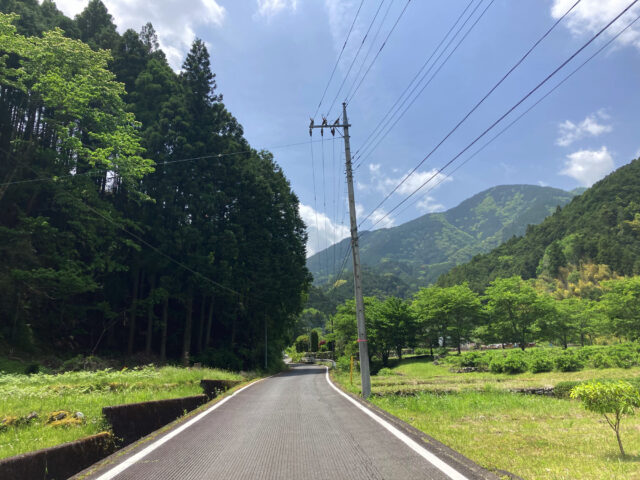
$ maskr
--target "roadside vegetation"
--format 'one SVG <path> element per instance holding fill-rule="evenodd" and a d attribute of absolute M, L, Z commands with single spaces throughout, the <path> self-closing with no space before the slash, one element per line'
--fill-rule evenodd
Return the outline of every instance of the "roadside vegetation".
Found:
<path fill-rule="evenodd" d="M 0 459 L 71 441 L 110 429 L 102 415 L 102 408 L 106 406 L 203 394 L 199 382 L 203 379 L 217 379 L 242 380 L 247 378 L 239 374 L 210 368 L 190 369 L 168 366 L 158 368 L 151 365 L 129 369 L 125 368 L 120 370 L 108 369 L 93 371 L 71 371 L 59 374 L 38 373 L 29 375 L 0 373 Z"/>
<path fill-rule="evenodd" d="M 601 413 L 583 408 L 580 401 L 570 399 L 571 389 L 592 383 L 596 379 L 605 386 L 623 379 L 635 392 L 640 385 L 640 371 L 637 367 L 621 368 L 595 368 L 587 364 L 583 370 L 568 372 L 556 370 L 538 373 L 526 372 L 513 374 L 482 371 L 459 373 L 458 363 L 477 356 L 472 352 L 444 357 L 434 363 L 431 359 L 406 359 L 389 368 L 383 368 L 372 379 L 372 395 L 370 401 L 491 470 L 506 470 L 527 479 L 640 479 L 640 418 L 629 414 L 619 426 L 627 456 L 620 455 L 616 439 Z M 356 394 L 360 392 L 360 373 L 355 371 L 351 385 L 348 366 L 341 368 L 339 363 L 331 374 L 344 388 Z M 554 355 L 562 349 L 532 349 L 531 357 L 545 354 Z M 515 393 L 523 389 L 531 391 L 547 388 L 544 395 Z M 505 352 L 487 352 L 487 356 L 501 354 Z M 615 351 L 616 346 L 601 349 Z"/>

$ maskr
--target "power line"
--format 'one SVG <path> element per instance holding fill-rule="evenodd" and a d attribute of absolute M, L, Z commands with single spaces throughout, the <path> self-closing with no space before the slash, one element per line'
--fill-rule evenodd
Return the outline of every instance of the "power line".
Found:
<path fill-rule="evenodd" d="M 316 183 L 315 174 L 314 157 L 313 144 L 310 137 L 311 160 L 313 188 L 314 200 L 315 225 L 316 227 L 316 248 L 320 251 L 319 226 L 317 209 L 316 192 Z"/>
<path fill-rule="evenodd" d="M 0 187 L 18 184 L 39 182 L 46 181 L 56 181 L 60 179 L 84 176 L 100 175 L 112 172 L 119 173 L 112 169 L 98 169 L 80 173 L 63 175 L 52 177 L 41 177 L 10 182 L 0 183 Z M 153 167 L 158 167 L 180 163 L 215 158 L 221 158 L 231 156 L 241 155 L 259 152 L 259 150 L 252 149 L 243 151 L 218 154 L 213 154 L 195 157 L 192 157 L 156 163 Z M 288 148 L 298 146 L 307 145 L 307 142 L 294 143 L 263 148 L 262 150 L 274 150 Z M 316 140 L 311 143 L 316 143 L 321 142 L 321 140 Z M 14 153 L 6 152 L 13 156 L 18 155 Z"/>
<path fill-rule="evenodd" d="M 468 145 L 410 194 L 382 217 L 374 225 L 376 225 L 386 218 L 420 190 L 428 183 L 456 160 L 483 137 L 519 106 L 556 74 L 593 42 L 605 31 L 622 16 L 632 8 L 639 0 L 634 0 L 619 14 L 604 27 L 600 30 L 588 41 L 551 73 L 535 87 L 490 126 L 486 129 Z"/>
<path fill-rule="evenodd" d="M 511 74 L 533 51 L 556 27 L 582 0 L 577 0 L 562 17 L 559 18 L 510 69 L 503 76 L 483 97 L 445 136 L 404 178 L 393 188 L 368 216 L 363 221 L 367 219 L 409 179 L 440 147 L 484 102 Z"/>
<path fill-rule="evenodd" d="M 631 27 L 640 20 L 640 16 L 638 16 L 618 33 L 608 41 L 581 64 L 527 109 L 472 154 L 448 174 L 443 174 L 443 178 L 425 192 L 427 194 L 441 184 L 443 181 L 465 165 L 476 156 L 519 121 L 532 110 L 572 77 L 587 64 L 609 46 Z M 415 200 L 402 210 L 400 214 L 404 213 L 409 208 L 419 200 Z"/>
<path fill-rule="evenodd" d="M 394 31 L 398 24 L 400 20 L 406 11 L 411 1 L 412 0 L 408 0 L 393 26 L 386 37 L 371 63 L 355 89 L 352 95 L 348 94 L 347 97 L 348 98 L 347 103 L 350 103 L 355 96 L 363 82 L 388 41 L 391 35 Z"/>
<path fill-rule="evenodd" d="M 381 119 L 377 126 L 373 130 L 365 140 L 362 145 L 363 145 L 356 153 L 357 156 L 358 151 L 364 148 L 364 147 L 378 129 L 381 127 L 388 116 L 395 108 L 400 101 L 431 60 L 450 34 L 466 13 L 475 0 L 471 0 L 458 18 L 454 23 L 427 60 L 422 66 L 393 105 Z"/>
<path fill-rule="evenodd" d="M 388 15 L 395 1 L 396 0 L 391 0 L 385 12 L 373 38 L 370 43 L 369 48 L 355 76 L 354 75 L 354 80 L 345 97 L 348 98 L 357 81 L 374 47 L 377 39 Z"/>
<path fill-rule="evenodd" d="M 313 116 L 316 116 L 320 108 L 325 97 L 326 93 L 333 78 L 339 63 L 345 50 L 346 46 L 355 24 L 363 4 L 365 0 L 361 0 L 360 4 L 357 11 L 347 35 L 339 55 L 334 66 L 317 108 Z"/>
<path fill-rule="evenodd" d="M 363 46 L 374 23 L 385 1 L 386 0 L 381 0 L 381 1 L 372 20 L 354 57 L 342 82 L 336 94 L 331 103 L 331 105 L 327 111 L 327 116 L 330 114 L 341 91 L 348 77 L 359 54 Z"/>
<path fill-rule="evenodd" d="M 396 125 L 425 90 L 431 83 L 464 41 L 483 17 L 488 10 L 493 4 L 495 0 L 492 0 L 485 8 L 440 65 L 400 114 L 381 137 L 380 137 L 372 148 L 369 144 L 369 150 L 363 159 L 364 151 L 359 158 L 358 167 L 373 152 Z M 466 24 L 473 16 L 482 3 L 482 0 L 474 9 L 470 15 L 450 40 L 447 45 L 438 56 L 438 57 L 428 70 L 423 75 L 419 82 L 414 87 L 409 95 L 405 99 L 392 117 L 396 115 L 413 94 L 435 66 L 438 61 L 446 51 L 455 39 L 464 28 Z"/>

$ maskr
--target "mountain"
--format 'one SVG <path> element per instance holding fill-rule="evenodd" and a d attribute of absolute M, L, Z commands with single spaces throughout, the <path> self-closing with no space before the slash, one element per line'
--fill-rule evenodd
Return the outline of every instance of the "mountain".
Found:
<path fill-rule="evenodd" d="M 616 273 L 622 275 L 636 275 L 640 273 L 640 158 L 613 172 L 549 217 L 537 226 L 530 226 L 523 237 L 511 239 L 488 254 L 478 255 L 471 261 L 455 268 L 437 280 L 440 285 L 451 285 L 467 280 L 475 290 L 482 290 L 494 278 L 519 275 L 526 279 L 536 277 L 543 273 L 554 274 L 558 267 L 570 264 L 577 266 L 587 263 L 606 264 Z"/>
<path fill-rule="evenodd" d="M 574 197 L 573 193 L 554 188 L 529 185 L 508 185 L 494 187 L 477 194 L 446 212 L 427 214 L 397 227 L 361 232 L 360 239 L 361 263 L 379 274 L 392 274 L 410 285 L 412 289 L 432 283 L 441 275 L 456 265 L 463 263 L 480 253 L 488 252 L 513 236 L 523 235 L 528 225 L 539 223 L 559 206 L 566 204 Z M 314 277 L 314 283 L 318 285 L 329 282 L 335 270 L 340 268 L 340 262 L 348 248 L 350 240 L 346 239 L 307 259 L 307 265 Z M 352 267 L 347 261 L 347 269 Z"/>

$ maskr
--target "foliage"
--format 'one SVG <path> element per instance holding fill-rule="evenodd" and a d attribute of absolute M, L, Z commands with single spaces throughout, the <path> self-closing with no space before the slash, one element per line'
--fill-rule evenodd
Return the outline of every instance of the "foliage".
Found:
<path fill-rule="evenodd" d="M 577 355 L 572 352 L 564 352 L 555 358 L 554 362 L 555 366 L 559 371 L 568 372 L 576 371 L 580 370 L 584 368 L 584 364 Z"/>
<path fill-rule="evenodd" d="M 316 330 L 312 330 L 309 335 L 309 351 L 312 352 L 317 352 L 318 350 L 318 344 L 319 340 L 318 333 Z"/>
<path fill-rule="evenodd" d="M 640 394 L 636 388 L 627 382 L 621 381 L 609 383 L 602 383 L 598 382 L 579 385 L 573 388 L 571 392 L 571 398 L 577 398 L 581 400 L 585 408 L 591 411 L 602 414 L 609 425 L 615 432 L 621 454 L 625 455 L 620 435 L 620 424 L 623 416 L 633 414 L 636 408 L 640 407 Z"/>
<path fill-rule="evenodd" d="M 129 355 L 143 351 L 146 356 L 180 359 L 186 364 L 199 354 L 207 362 L 248 369 L 263 363 L 265 349 L 274 368 L 291 337 L 310 278 L 305 266 L 306 231 L 298 210 L 298 200 L 270 152 L 252 150 L 238 121 L 227 111 L 217 90 L 210 54 L 202 41 L 196 39 L 178 76 L 168 64 L 152 25 L 147 23 L 139 34 L 131 29 L 120 35 L 103 2 L 92 0 L 74 20 L 65 17 L 51 2 L 0 2 L 1 12 L 18 12 L 20 16 L 0 14 L 0 178 L 9 184 L 0 188 L 0 317 L 12 320 L 0 324 L 0 336 L 19 349 L 27 350 L 55 348 L 73 355 L 106 352 Z M 268 331 L 268 344 L 261 340 Z"/>

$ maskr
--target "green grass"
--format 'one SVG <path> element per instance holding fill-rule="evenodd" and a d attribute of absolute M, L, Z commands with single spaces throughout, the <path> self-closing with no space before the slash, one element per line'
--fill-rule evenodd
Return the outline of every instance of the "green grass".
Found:
<path fill-rule="evenodd" d="M 589 369 L 576 372 L 525 373 L 514 375 L 483 372 L 451 373 L 449 365 L 436 365 L 426 360 L 407 360 L 390 370 L 390 374 L 372 376 L 372 402 L 491 470 L 508 470 L 528 480 L 560 480 L 569 479 L 602 480 L 609 479 L 640 480 L 640 415 L 623 419 L 622 438 L 629 456 L 625 459 L 620 456 L 614 434 L 602 416 L 585 411 L 578 401 L 512 393 L 510 389 L 554 386 L 560 382 L 596 379 L 632 379 L 640 377 L 640 368 Z M 360 393 L 360 374 L 355 372 L 351 386 L 348 372 L 333 370 L 332 375 L 346 389 L 354 393 Z"/>
<path fill-rule="evenodd" d="M 120 371 L 106 370 L 94 372 L 68 372 L 58 375 L 36 374 L 31 376 L 0 374 L 0 420 L 8 416 L 22 417 L 32 412 L 38 413 L 38 418 L 28 425 L 8 428 L 0 432 L 0 458 L 6 457 L 71 441 L 109 429 L 102 416 L 102 407 L 106 406 L 180 397 L 201 394 L 200 380 L 206 378 L 241 380 L 241 375 L 214 369 L 187 369 L 175 367 L 144 367 L 136 369 Z M 86 416 L 81 426 L 51 427 L 45 423 L 49 413 L 65 409 L 72 413 L 80 411 Z"/>

